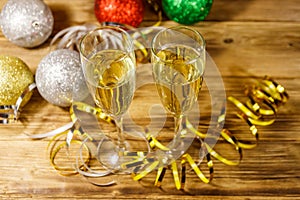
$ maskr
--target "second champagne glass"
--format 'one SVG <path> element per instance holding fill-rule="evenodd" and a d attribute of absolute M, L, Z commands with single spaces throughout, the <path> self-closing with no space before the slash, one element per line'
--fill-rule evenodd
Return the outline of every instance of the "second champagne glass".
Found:
<path fill-rule="evenodd" d="M 193 107 L 197 101 L 200 90 L 202 86 L 204 70 L 205 68 L 205 41 L 200 33 L 193 29 L 183 26 L 178 26 L 162 30 L 155 35 L 151 44 L 151 60 L 153 68 L 153 75 L 161 101 L 166 110 L 173 115 L 175 122 L 175 134 L 171 148 L 173 159 L 180 156 L 184 152 L 182 148 L 184 135 L 187 132 L 186 127 L 186 118 L 187 114 Z"/>
<path fill-rule="evenodd" d="M 124 153 L 127 149 L 126 141 L 123 132 L 123 116 L 128 109 L 133 98 L 135 87 L 135 74 L 136 64 L 133 41 L 128 33 L 124 30 L 118 27 L 110 26 L 104 26 L 96 29 L 90 32 L 82 38 L 79 48 L 84 75 L 90 92 L 96 105 L 101 108 L 103 112 L 114 119 L 118 130 L 118 141 L 116 145 L 109 143 L 107 145 L 103 145 L 103 150 L 99 146 L 99 151 L 98 153 L 101 161 L 107 168 L 120 170 L 121 165 L 124 160 Z"/>

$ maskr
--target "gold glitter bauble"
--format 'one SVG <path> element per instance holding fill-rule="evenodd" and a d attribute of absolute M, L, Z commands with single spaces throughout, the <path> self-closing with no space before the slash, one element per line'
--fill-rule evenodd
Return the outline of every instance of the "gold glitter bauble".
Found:
<path fill-rule="evenodd" d="M 29 84 L 30 85 L 34 80 L 33 73 L 32 73 L 27 65 L 20 59 L 16 57 L 0 55 L 0 105 L 15 105 L 17 100 Z M 31 92 L 30 94 L 26 95 L 21 105 L 22 106 L 24 106 L 29 100 L 31 96 Z"/>

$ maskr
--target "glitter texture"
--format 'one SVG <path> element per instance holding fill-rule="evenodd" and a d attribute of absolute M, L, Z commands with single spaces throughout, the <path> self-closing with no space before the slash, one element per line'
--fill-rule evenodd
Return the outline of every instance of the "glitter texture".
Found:
<path fill-rule="evenodd" d="M 95 0 L 95 5 L 94 7 L 95 15 L 97 19 L 100 23 L 105 22 L 115 22 L 130 25 L 134 27 L 137 27 L 142 22 L 143 18 L 144 8 L 143 4 L 143 0 Z"/>
<path fill-rule="evenodd" d="M 189 1 L 181 0 L 162 0 L 162 3 L 163 9 L 168 18 L 182 24 L 190 25 L 200 21 L 204 20 L 209 13 L 213 2 L 213 0 L 187 0 Z"/>
<path fill-rule="evenodd" d="M 79 101 L 84 99 L 88 95 L 88 91 L 85 82 L 84 76 L 82 71 L 80 62 L 79 53 L 75 51 L 66 49 L 59 49 L 54 51 L 53 51 L 44 57 L 39 64 L 36 73 L 36 84 L 39 92 L 42 96 L 46 100 L 51 103 L 58 106 L 65 107 L 70 106 L 73 100 Z"/>
<path fill-rule="evenodd" d="M 15 105 L 18 98 L 29 84 L 33 83 L 34 79 L 32 73 L 26 64 L 20 59 L 16 57 L 10 56 L 6 56 L 0 55 L 0 77 L 1 75 L 0 82 L 0 105 Z M 23 107 L 29 99 L 29 98 L 26 98 L 22 104 Z"/>
<path fill-rule="evenodd" d="M 0 25 L 3 33 L 6 38 L 11 42 L 19 46 L 28 48 L 35 47 L 41 44 L 46 41 L 51 34 L 53 29 L 54 19 L 51 11 L 49 7 L 41 0 L 8 0 L 4 6 L 0 14 Z"/>

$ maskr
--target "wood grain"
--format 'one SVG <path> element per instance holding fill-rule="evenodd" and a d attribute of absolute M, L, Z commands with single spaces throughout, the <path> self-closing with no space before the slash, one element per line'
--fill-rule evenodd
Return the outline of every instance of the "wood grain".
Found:
<path fill-rule="evenodd" d="M 191 26 L 202 33 L 207 43 L 207 51 L 217 66 L 223 81 L 226 95 L 231 95 L 241 99 L 246 99 L 243 89 L 244 85 L 251 84 L 266 75 L 272 76 L 288 90 L 290 98 L 287 104 L 279 108 L 278 115 L 275 123 L 265 127 L 258 126 L 259 134 L 259 143 L 256 148 L 249 150 L 244 150 L 243 159 L 239 166 L 227 166 L 214 159 L 214 181 L 210 184 L 204 184 L 190 171 L 187 176 L 186 191 L 176 191 L 171 173 L 167 172 L 161 189 L 154 187 L 155 173 L 151 173 L 140 182 L 132 181 L 130 175 L 123 175 L 118 178 L 119 184 L 109 187 L 98 187 L 89 183 L 86 179 L 78 175 L 66 177 L 58 174 L 50 164 L 46 148 L 50 139 L 34 140 L 29 139 L 28 135 L 43 133 L 53 130 L 70 122 L 69 110 L 52 105 L 43 99 L 36 89 L 30 101 L 22 111 L 19 122 L 0 126 L 0 199 L 159 199 L 300 199 L 300 127 L 299 123 L 300 75 L 300 9 L 298 0 L 289 0 L 285 1 L 277 0 L 215 0 L 211 12 L 205 21 L 197 23 Z M 22 58 L 28 65 L 34 73 L 40 61 L 50 50 L 49 42 L 57 32 L 70 26 L 88 23 L 97 23 L 93 11 L 94 0 L 76 0 L 70 1 L 45 0 L 53 12 L 55 20 L 54 30 L 48 41 L 39 47 L 32 49 L 26 49 L 13 45 L 0 33 L 0 54 L 12 55 Z M 155 102 L 159 102 L 154 86 L 146 86 L 139 89 L 136 93 L 130 112 L 134 120 L 138 125 L 145 126 L 150 122 L 150 117 L 145 108 Z M 248 127 L 234 116 L 235 108 L 228 103 L 227 115 L 225 127 L 233 131 L 240 139 L 249 138 Z M 198 102 L 202 110 L 199 130 L 206 130 L 209 123 L 210 107 L 204 103 L 209 102 L 209 89 L 205 84 Z M 225 156 L 236 159 L 238 154 L 227 144 L 220 142 L 214 147 Z M 149 26 L 155 23 L 157 19 L 156 13 L 147 4 L 144 21 L 141 26 Z M 165 17 L 162 26 L 166 27 L 179 25 Z M 170 131 L 173 125 L 172 118 L 168 117 L 165 126 L 165 130 Z M 2 0 L 0 4 L 1 10 L 6 1 Z M 159 122 L 162 117 L 156 115 L 155 119 Z M 105 181 L 111 179 L 107 177 L 97 181 Z"/>

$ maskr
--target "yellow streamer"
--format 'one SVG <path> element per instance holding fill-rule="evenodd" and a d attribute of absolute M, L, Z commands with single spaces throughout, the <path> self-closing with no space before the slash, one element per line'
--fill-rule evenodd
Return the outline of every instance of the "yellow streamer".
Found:
<path fill-rule="evenodd" d="M 141 179 L 151 172 L 159 165 L 159 161 L 155 161 L 153 162 L 140 173 L 134 176 L 133 179 L 133 180 L 137 180 L 136 181 Z"/>
<path fill-rule="evenodd" d="M 202 133 L 195 128 L 188 120 L 185 126 L 197 136 L 201 144 L 201 149 L 206 154 L 207 164 L 210 176 L 207 178 L 196 163 L 190 154 L 185 153 L 180 158 L 180 165 L 178 166 L 177 161 L 173 160 L 170 164 L 170 168 L 172 171 L 175 187 L 179 190 L 184 188 L 186 180 L 186 164 L 188 163 L 191 168 L 203 183 L 210 183 L 213 177 L 213 162 L 211 156 L 223 163 L 227 165 L 238 165 L 242 159 L 242 149 L 250 149 L 255 147 L 258 142 L 258 131 L 256 125 L 266 126 L 272 124 L 275 120 L 278 107 L 288 101 L 288 95 L 283 87 L 268 77 L 260 81 L 254 86 L 246 89 L 246 94 L 249 99 L 244 103 L 233 97 L 229 96 L 228 101 L 234 104 L 238 108 L 237 117 L 248 124 L 251 135 L 255 138 L 255 142 L 249 143 L 242 142 L 229 130 L 225 128 L 220 132 L 220 138 L 225 140 L 228 144 L 232 145 L 239 155 L 239 159 L 236 161 L 229 160 L 214 150 L 210 145 L 202 140 L 206 138 L 220 139 L 216 136 L 213 136 Z M 71 118 L 74 124 L 71 129 L 53 137 L 49 144 L 53 142 L 50 155 L 51 163 L 55 169 L 64 173 L 77 173 L 69 168 L 63 168 L 56 165 L 55 159 L 58 152 L 64 147 L 72 143 L 81 143 L 72 135 L 84 135 L 89 138 L 88 133 L 84 133 L 78 122 L 74 109 L 89 113 L 94 115 L 108 123 L 114 123 L 112 119 L 104 114 L 101 109 L 93 107 L 81 102 L 74 102 L 70 109 Z M 125 152 L 125 155 L 134 159 L 133 161 L 122 164 L 123 169 L 134 168 L 132 175 L 133 180 L 140 180 L 155 170 L 157 170 L 154 186 L 161 187 L 164 176 L 168 167 L 163 164 L 162 161 L 150 156 L 145 152 Z M 146 130 L 146 135 L 149 145 L 152 149 L 156 148 L 162 151 L 169 151 L 169 148 L 161 143 Z M 68 140 L 57 145 L 54 141 L 64 135 L 71 135 Z M 225 115 L 220 115 L 218 122 L 225 122 Z M 88 162 L 90 158 L 88 157 L 85 162 Z M 91 136 L 89 139 L 92 140 Z"/>
<path fill-rule="evenodd" d="M 176 161 L 174 161 L 171 163 L 171 167 L 172 171 L 175 184 L 175 185 L 178 190 L 181 189 L 181 184 L 179 179 L 179 175 Z"/>
<path fill-rule="evenodd" d="M 0 124 L 8 124 L 16 121 L 17 120 L 18 120 L 21 108 L 21 105 L 25 97 L 29 94 L 36 88 L 36 84 L 34 82 L 26 87 L 22 93 L 18 98 L 15 105 L 0 105 Z"/>
<path fill-rule="evenodd" d="M 158 187 L 161 187 L 161 184 L 164 176 L 167 169 L 166 167 L 159 167 L 157 173 L 156 179 L 154 185 Z"/>
<path fill-rule="evenodd" d="M 205 183 L 209 183 L 210 181 L 210 179 L 207 179 L 205 176 L 196 164 L 192 158 L 189 154 L 185 154 L 183 155 L 183 159 L 185 159 L 190 165 L 200 179 Z"/>

